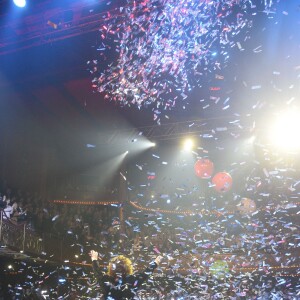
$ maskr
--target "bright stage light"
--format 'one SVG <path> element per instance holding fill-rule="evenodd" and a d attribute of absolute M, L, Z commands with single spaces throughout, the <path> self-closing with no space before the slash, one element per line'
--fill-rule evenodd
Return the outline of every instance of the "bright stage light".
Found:
<path fill-rule="evenodd" d="M 22 8 L 26 6 L 26 0 L 13 0 L 14 4 L 17 6 Z"/>
<path fill-rule="evenodd" d="M 300 147 L 299 131 L 300 125 L 300 114 L 297 112 L 288 112 L 279 116 L 275 122 L 274 126 L 270 130 L 270 135 L 271 143 L 283 149 L 292 150 L 299 149 Z"/>
<path fill-rule="evenodd" d="M 151 143 L 151 147 L 155 147 L 156 145 L 156 143 L 152 142 Z"/>
<path fill-rule="evenodd" d="M 193 149 L 194 143 L 192 139 L 186 139 L 184 142 L 183 147 L 185 151 L 191 151 Z"/>

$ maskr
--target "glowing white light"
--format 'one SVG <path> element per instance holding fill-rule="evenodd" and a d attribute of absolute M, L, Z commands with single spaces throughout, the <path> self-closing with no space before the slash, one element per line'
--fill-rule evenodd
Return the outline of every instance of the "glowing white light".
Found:
<path fill-rule="evenodd" d="M 251 136 L 246 142 L 247 144 L 252 145 L 253 145 L 254 142 L 256 137 L 255 136 Z"/>
<path fill-rule="evenodd" d="M 300 125 L 300 114 L 296 112 L 289 112 L 279 116 L 276 121 L 274 125 L 270 130 L 270 138 L 272 143 L 278 147 L 291 150 L 300 148 L 300 139 L 298 138 Z"/>
<path fill-rule="evenodd" d="M 151 147 L 155 147 L 156 145 L 156 143 L 152 142 L 151 145 Z"/>
<path fill-rule="evenodd" d="M 13 0 L 14 4 L 19 7 L 21 7 L 21 8 L 26 6 L 26 0 Z"/>
<path fill-rule="evenodd" d="M 184 146 L 184 150 L 187 151 L 191 151 L 192 149 L 194 144 L 193 141 L 194 140 L 188 139 L 186 141 L 185 139 Z"/>
<path fill-rule="evenodd" d="M 126 155 L 130 152 L 128 150 L 124 153 Z"/>

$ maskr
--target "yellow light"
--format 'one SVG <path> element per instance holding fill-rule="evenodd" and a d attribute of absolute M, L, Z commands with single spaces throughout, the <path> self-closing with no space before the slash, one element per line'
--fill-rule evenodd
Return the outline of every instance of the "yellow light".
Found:
<path fill-rule="evenodd" d="M 186 139 L 184 142 L 184 143 L 183 147 L 185 151 L 191 151 L 193 149 L 194 143 L 192 139 Z"/>

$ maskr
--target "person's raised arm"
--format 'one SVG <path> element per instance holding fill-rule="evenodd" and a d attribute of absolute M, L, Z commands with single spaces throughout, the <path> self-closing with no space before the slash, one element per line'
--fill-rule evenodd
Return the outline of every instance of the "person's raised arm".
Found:
<path fill-rule="evenodd" d="M 97 277 L 98 283 L 100 280 L 103 276 L 101 271 L 100 270 L 98 263 L 98 252 L 93 250 L 91 250 L 89 254 L 90 256 L 91 257 L 93 270 L 95 274 Z"/>
<path fill-rule="evenodd" d="M 89 254 L 90 256 L 92 261 L 97 261 L 98 259 L 98 252 L 93 250 L 91 250 Z"/>

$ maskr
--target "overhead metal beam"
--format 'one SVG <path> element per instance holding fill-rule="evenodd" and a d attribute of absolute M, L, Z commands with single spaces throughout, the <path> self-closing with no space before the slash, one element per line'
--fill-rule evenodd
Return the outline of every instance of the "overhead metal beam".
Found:
<path fill-rule="evenodd" d="M 191 136 L 208 137 L 209 135 L 222 134 L 229 133 L 227 134 L 232 134 L 251 131 L 252 127 L 251 120 L 236 118 L 232 116 L 225 117 L 202 119 L 156 125 L 134 128 L 126 130 L 114 130 L 107 132 L 103 132 L 99 134 L 98 139 L 102 145 L 109 144 L 116 144 L 125 139 L 131 141 L 141 136 L 145 137 L 152 141 L 177 139 L 186 136 Z"/>
<path fill-rule="evenodd" d="M 0 55 L 6 54 L 33 47 L 58 41 L 99 30 L 101 24 L 108 19 L 109 10 L 114 10 L 117 8 L 108 7 L 104 1 L 97 1 L 97 4 L 91 5 L 89 0 L 83 1 L 73 1 L 68 6 L 56 7 L 50 6 L 51 2 L 47 1 L 33 8 L 29 14 L 23 16 L 15 17 L 9 11 L 4 15 L 1 16 L 2 22 L 0 25 Z"/>

